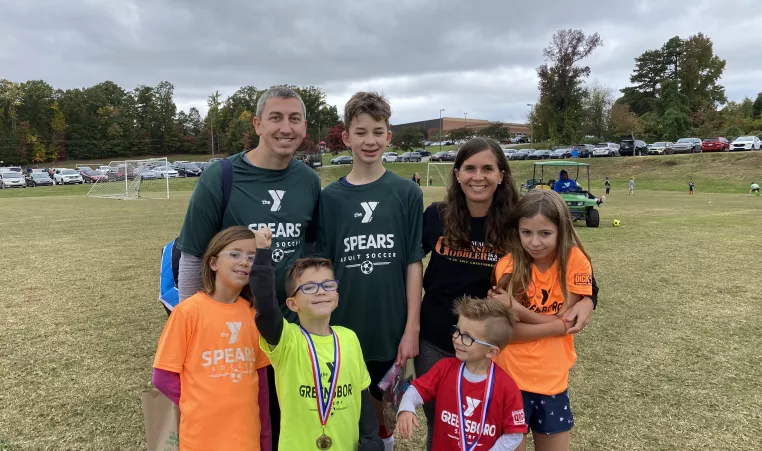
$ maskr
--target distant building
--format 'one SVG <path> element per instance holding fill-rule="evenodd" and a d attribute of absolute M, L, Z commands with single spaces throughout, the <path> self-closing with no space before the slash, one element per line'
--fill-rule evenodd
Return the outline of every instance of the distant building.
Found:
<path fill-rule="evenodd" d="M 392 124 L 392 132 L 397 132 L 403 129 L 412 128 L 417 128 L 423 133 L 426 139 L 433 139 L 437 137 L 441 126 L 444 136 L 451 130 L 465 127 L 476 129 L 480 129 L 489 125 L 492 121 L 478 119 L 443 117 L 440 122 L 439 118 L 401 124 Z M 503 123 L 504 127 L 507 128 L 512 136 L 521 135 L 528 136 L 530 133 L 530 128 L 528 124 L 509 123 Z"/>

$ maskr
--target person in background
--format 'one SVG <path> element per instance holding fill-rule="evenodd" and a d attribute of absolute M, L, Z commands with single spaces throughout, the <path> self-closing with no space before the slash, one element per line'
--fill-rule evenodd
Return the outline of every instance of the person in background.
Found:
<path fill-rule="evenodd" d="M 689 194 L 692 195 L 694 194 L 694 189 L 695 185 L 693 181 L 691 180 L 690 179 L 689 188 Z"/>
<path fill-rule="evenodd" d="M 749 192 L 749 196 L 753 195 L 759 196 L 760 194 L 760 189 L 759 185 L 755 182 L 752 182 L 751 187 Z"/>
<path fill-rule="evenodd" d="M 605 184 L 605 195 L 607 195 L 608 196 L 610 192 L 611 186 L 609 179 L 609 177 L 606 177 Z"/>
<path fill-rule="evenodd" d="M 631 177 L 629 181 L 629 188 L 628 195 L 635 195 L 634 189 L 635 191 L 635 186 L 634 177 Z"/>

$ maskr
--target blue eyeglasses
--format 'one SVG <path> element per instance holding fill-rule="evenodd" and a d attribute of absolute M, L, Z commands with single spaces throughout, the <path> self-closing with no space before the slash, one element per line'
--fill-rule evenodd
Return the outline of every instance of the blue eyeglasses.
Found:
<path fill-rule="evenodd" d="M 316 294 L 322 286 L 324 291 L 336 291 L 338 287 L 338 280 L 327 280 L 322 282 L 309 282 L 301 285 L 297 287 L 295 291 L 291 295 L 292 298 L 298 291 L 302 291 L 305 294 Z"/>

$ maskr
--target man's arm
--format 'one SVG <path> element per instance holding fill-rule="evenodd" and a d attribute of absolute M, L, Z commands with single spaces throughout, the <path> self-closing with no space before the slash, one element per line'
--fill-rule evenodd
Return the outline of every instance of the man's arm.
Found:
<path fill-rule="evenodd" d="M 186 252 L 181 252 L 178 271 L 178 289 L 180 302 L 192 296 L 203 289 L 203 283 L 201 275 L 202 259 Z"/>

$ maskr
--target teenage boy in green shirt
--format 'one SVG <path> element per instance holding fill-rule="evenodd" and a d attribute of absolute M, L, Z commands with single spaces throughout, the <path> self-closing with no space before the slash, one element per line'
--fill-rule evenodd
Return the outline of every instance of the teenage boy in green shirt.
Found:
<path fill-rule="evenodd" d="M 359 91 L 345 105 L 343 142 L 352 149 L 353 167 L 348 175 L 324 188 L 320 196 L 317 248 L 319 254 L 333 260 L 341 301 L 332 316 L 330 323 L 350 328 L 357 334 L 371 379 L 370 388 L 379 421 L 382 425 L 381 394 L 377 384 L 394 364 L 403 365 L 418 353 L 423 270 L 421 261 L 424 256 L 421 242 L 423 211 L 422 191 L 415 183 L 384 169 L 381 158 L 392 136 L 389 126 L 391 107 L 381 95 Z M 387 450 L 393 449 L 394 433 L 381 426 L 381 434 Z"/>

